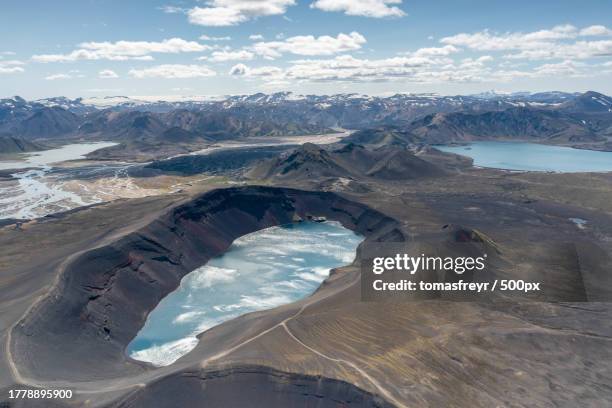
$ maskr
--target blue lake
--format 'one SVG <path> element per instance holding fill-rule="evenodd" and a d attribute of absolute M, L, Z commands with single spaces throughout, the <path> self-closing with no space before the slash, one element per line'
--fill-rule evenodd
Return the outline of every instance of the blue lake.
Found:
<path fill-rule="evenodd" d="M 435 146 L 436 149 L 443 151 L 471 157 L 474 161 L 475 166 L 510 170 L 525 171 L 570 172 L 607 172 L 612 171 L 612 152 L 604 152 L 522 142 L 488 142 L 473 142 L 466 145 L 456 146 Z"/>
<path fill-rule="evenodd" d="M 249 312 L 271 308 L 298 300 L 311 294 L 329 274 L 330 269 L 352 263 L 355 256 L 355 249 L 364 238 L 334 222 L 303 222 L 294 224 L 269 228 L 238 238 L 225 253 L 185 276 L 176 290 L 164 298 L 150 314 L 143 328 L 129 345 L 127 351 L 130 357 L 159 366 L 168 365 L 193 349 L 197 344 L 196 335 L 222 322 Z"/>

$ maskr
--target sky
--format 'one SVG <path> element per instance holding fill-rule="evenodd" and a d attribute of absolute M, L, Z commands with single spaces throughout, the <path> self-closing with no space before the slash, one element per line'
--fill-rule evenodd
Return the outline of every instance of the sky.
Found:
<path fill-rule="evenodd" d="M 504 92 L 557 90 L 575 92 L 591 90 L 612 94 L 612 2 L 608 0 L 436 0 L 106 0 L 21 1 L 3 0 L 0 6 L 0 97 L 19 95 L 29 100 L 56 96 L 79 97 L 100 97 L 118 95 L 156 99 L 288 91 L 304 94 L 360 93 L 372 95 L 407 93 L 471 94 L 493 90 Z"/>

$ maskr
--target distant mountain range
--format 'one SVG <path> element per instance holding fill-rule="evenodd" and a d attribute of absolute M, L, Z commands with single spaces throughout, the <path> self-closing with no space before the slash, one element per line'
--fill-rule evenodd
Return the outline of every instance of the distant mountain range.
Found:
<path fill-rule="evenodd" d="M 562 141 L 593 141 L 604 140 L 597 133 L 594 128 L 585 121 L 568 115 L 556 110 L 546 110 L 523 107 L 516 107 L 504 110 L 478 113 L 468 112 L 439 113 L 430 115 L 410 123 L 408 130 L 423 141 L 434 143 L 442 143 L 451 141 L 461 141 L 478 139 L 513 138 L 556 139 Z"/>
<path fill-rule="evenodd" d="M 571 100 L 572 113 L 559 109 L 546 109 L 526 107 L 515 107 L 503 110 L 483 112 L 464 111 L 458 112 L 429 114 L 406 125 L 389 125 L 360 130 L 349 137 L 344 141 L 378 146 L 385 145 L 438 144 L 479 140 L 534 139 L 532 140 L 565 143 L 595 143 L 606 142 L 612 135 L 612 113 L 594 110 L 599 106 L 593 106 L 591 111 L 584 109 L 579 111 L 573 106 L 580 106 L 585 102 L 578 100 Z"/>
<path fill-rule="evenodd" d="M 311 95 L 301 95 L 290 92 L 280 92 L 269 94 L 262 93 L 221 97 L 182 97 L 176 100 L 155 100 L 122 96 L 82 98 L 71 99 L 63 97 L 41 99 L 28 102 L 32 106 L 60 107 L 77 114 L 81 114 L 104 109 L 164 112 L 180 109 L 218 110 L 251 105 L 265 106 L 284 105 L 314 105 L 317 109 L 328 110 L 335 107 L 361 106 L 368 109 L 400 107 L 404 110 L 409 107 L 416 111 L 434 107 L 438 112 L 442 107 L 453 108 L 470 106 L 475 110 L 489 110 L 496 106 L 500 108 L 506 108 L 511 106 L 552 107 L 571 104 L 576 100 L 591 100 L 598 105 L 595 109 L 608 111 L 612 108 L 609 97 L 592 91 L 584 93 L 549 92 L 530 93 L 526 92 L 510 93 L 498 93 L 492 91 L 474 95 L 443 96 L 435 94 L 397 94 L 386 97 L 380 97 L 357 94 Z M 24 100 L 16 96 L 13 100 Z M 2 103 L 11 99 L 0 100 Z"/>
<path fill-rule="evenodd" d="M 290 105 L 314 105 L 317 109 L 328 110 L 335 107 L 361 106 L 368 109 L 400 107 L 404 110 L 409 107 L 416 111 L 433 107 L 438 111 L 443 107 L 447 108 L 473 106 L 474 109 L 483 109 L 488 110 L 494 107 L 527 106 L 548 106 L 559 105 L 579 97 L 579 93 L 552 92 L 532 93 L 523 92 L 515 93 L 497 93 L 492 91 L 486 93 L 463 96 L 442 96 L 434 94 L 398 94 L 387 97 L 380 97 L 357 94 L 311 95 L 301 95 L 290 92 L 279 92 L 271 94 L 258 93 L 249 95 L 240 95 L 221 97 L 183 97 L 177 100 L 155 100 L 122 96 L 82 98 L 71 99 L 59 97 L 36 100 L 30 103 L 51 107 L 59 107 L 80 114 L 104 109 L 149 111 L 154 112 L 166 112 L 178 109 L 192 109 L 211 110 L 229 109 L 239 106 L 255 105 L 259 106 Z"/>
<path fill-rule="evenodd" d="M 163 155 L 192 150 L 194 146 L 221 140 L 251 137 L 287 136 L 330 132 L 334 127 L 363 130 L 352 136 L 356 142 L 374 144 L 383 142 L 396 144 L 415 143 L 440 143 L 478 139 L 527 138 L 565 142 L 601 142 L 612 135 L 612 97 L 590 91 L 582 94 L 557 92 L 500 94 L 494 92 L 465 96 L 442 96 L 431 94 L 399 94 L 387 97 L 374 97 L 355 94 L 321 95 L 298 95 L 286 92 L 235 96 L 213 99 L 196 98 L 192 100 L 152 101 L 122 97 L 69 99 L 60 97 L 31 101 L 18 97 L 0 100 L 0 134 L 19 140 L 32 141 L 49 139 L 114 140 L 122 144 L 113 151 L 123 150 L 129 155 L 131 151 L 159 150 Z"/>

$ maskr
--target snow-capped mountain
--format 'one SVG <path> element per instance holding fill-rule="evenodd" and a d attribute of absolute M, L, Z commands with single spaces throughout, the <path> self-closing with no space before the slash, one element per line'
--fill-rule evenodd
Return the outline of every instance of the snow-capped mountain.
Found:
<path fill-rule="evenodd" d="M 112 118 L 114 123 L 124 124 L 126 129 L 139 129 L 138 125 L 131 124 L 131 118 L 146 116 L 149 124 L 158 123 L 161 134 L 172 126 L 192 132 L 217 132 L 228 137 L 232 134 L 291 134 L 302 131 L 315 132 L 338 127 L 353 129 L 365 129 L 380 126 L 405 126 L 428 115 L 459 113 L 472 114 L 513 110 L 526 117 L 534 111 L 547 111 L 559 115 L 572 115 L 570 123 L 578 122 L 595 132 L 608 128 L 610 120 L 601 116 L 612 112 L 612 97 L 591 91 L 581 94 L 558 92 L 526 93 L 503 93 L 492 91 L 481 94 L 449 96 L 433 94 L 396 94 L 389 96 L 371 96 L 353 93 L 328 95 L 301 95 L 290 92 L 214 97 L 195 96 L 162 98 L 122 96 L 74 99 L 59 97 L 28 101 L 18 96 L 0 100 L 0 134 L 34 139 L 69 135 L 92 134 L 94 127 L 98 133 L 105 129 L 105 118 Z M 536 112 L 537 117 L 549 117 Z"/>
<path fill-rule="evenodd" d="M 326 95 L 303 95 L 290 92 L 280 92 L 269 94 L 260 93 L 243 95 L 221 96 L 193 96 L 147 97 L 112 96 L 69 99 L 65 97 L 54 97 L 28 102 L 18 97 L 2 100 L 0 102 L 16 105 L 59 107 L 77 114 L 84 114 L 99 110 L 109 109 L 116 110 L 138 110 L 156 112 L 166 112 L 178 109 L 210 109 L 215 110 L 230 109 L 240 106 L 308 105 L 324 110 L 342 107 L 359 105 L 361 110 L 378 109 L 410 109 L 415 115 L 431 113 L 425 110 L 446 111 L 456 109 L 473 109 L 477 111 L 495 109 L 502 109 L 514 106 L 554 107 L 576 99 L 580 94 L 557 92 L 530 93 L 526 92 L 509 93 L 490 91 L 481 94 L 469 95 L 445 96 L 434 94 L 397 94 L 390 96 L 371 96 L 353 93 Z M 603 95 L 600 99 L 605 105 L 607 96 Z"/>

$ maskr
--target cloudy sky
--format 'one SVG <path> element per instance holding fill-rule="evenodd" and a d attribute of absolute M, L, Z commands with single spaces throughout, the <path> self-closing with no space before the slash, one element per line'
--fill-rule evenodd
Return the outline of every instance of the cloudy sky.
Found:
<path fill-rule="evenodd" d="M 171 98 L 180 95 L 222 95 L 287 90 L 303 93 L 332 93 L 355 92 L 380 95 L 402 92 L 435 92 L 443 94 L 467 94 L 495 89 L 501 91 L 536 91 L 549 90 L 582 91 L 590 89 L 612 94 L 612 2 L 608 0 L 515 0 L 511 1 L 481 0 L 152 0 L 102 0 L 24 1 L 4 0 L 0 6 L 0 97 L 19 95 L 29 99 L 63 95 L 67 97 L 121 95 Z"/>

